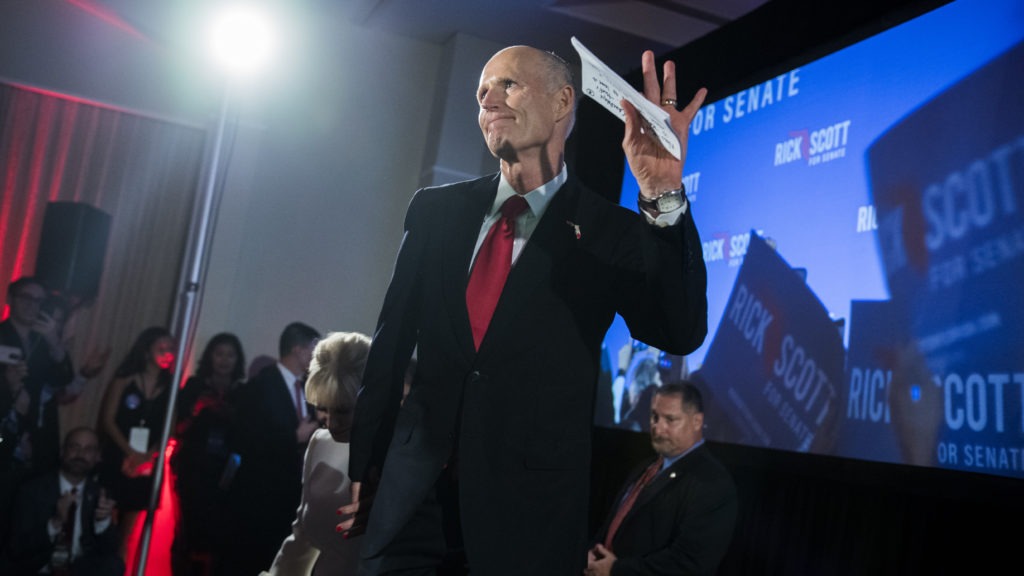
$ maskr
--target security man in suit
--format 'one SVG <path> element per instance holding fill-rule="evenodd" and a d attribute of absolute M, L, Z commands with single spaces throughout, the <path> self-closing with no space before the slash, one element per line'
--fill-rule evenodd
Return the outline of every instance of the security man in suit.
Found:
<path fill-rule="evenodd" d="M 703 400 L 698 388 L 689 382 L 664 384 L 655 391 L 650 412 L 651 440 L 656 456 L 633 471 L 611 510 L 588 557 L 586 576 L 672 576 L 713 575 L 726 551 L 731 540 L 737 513 L 737 497 L 733 479 L 703 443 Z"/>

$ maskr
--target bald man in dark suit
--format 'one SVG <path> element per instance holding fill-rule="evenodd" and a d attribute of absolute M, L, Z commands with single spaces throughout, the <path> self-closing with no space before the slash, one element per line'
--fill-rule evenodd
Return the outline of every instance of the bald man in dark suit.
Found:
<path fill-rule="evenodd" d="M 11 575 L 49 573 L 88 576 L 121 576 L 126 569 L 119 553 L 119 532 L 112 524 L 116 504 L 99 484 L 93 473 L 100 457 L 99 438 L 91 428 L 79 427 L 68 432 L 63 443 L 60 468 L 28 480 L 19 491 L 11 514 L 11 536 L 0 563 L 3 573 Z"/>
<path fill-rule="evenodd" d="M 574 120 L 576 94 L 569 65 L 555 55 L 521 45 L 498 51 L 484 67 L 477 92 L 479 123 L 488 148 L 499 161 L 500 173 L 471 181 L 419 190 L 407 210 L 403 242 L 379 319 L 355 415 L 350 462 L 354 504 L 343 508 L 340 529 L 352 538 L 367 529 L 362 546 L 364 574 L 433 574 L 450 566 L 479 576 L 580 574 L 586 561 L 591 428 L 601 342 L 616 313 L 621 313 L 635 337 L 680 355 L 698 348 L 706 334 L 706 275 L 699 236 L 681 184 L 683 162 L 666 152 L 627 101 L 624 149 L 640 185 L 642 213 L 631 212 L 588 190 L 566 170 L 563 151 Z M 683 111 L 676 110 L 674 65 L 666 63 L 661 88 L 651 52 L 643 55 L 645 96 L 668 112 L 685 151 L 687 127 L 705 97 L 703 89 Z M 409 396 L 401 403 L 405 364 L 416 349 L 417 365 Z M 502 236 L 509 238 L 501 250 L 493 248 Z"/>

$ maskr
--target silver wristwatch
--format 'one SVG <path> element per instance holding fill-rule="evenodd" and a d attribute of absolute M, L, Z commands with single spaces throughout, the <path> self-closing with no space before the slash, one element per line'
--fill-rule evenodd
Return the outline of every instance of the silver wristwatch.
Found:
<path fill-rule="evenodd" d="M 638 195 L 638 205 L 642 208 L 646 208 L 654 210 L 660 213 L 664 213 L 671 212 L 680 208 L 685 204 L 685 187 L 681 186 L 680 188 L 666 191 L 652 199 L 646 198 L 641 194 Z"/>

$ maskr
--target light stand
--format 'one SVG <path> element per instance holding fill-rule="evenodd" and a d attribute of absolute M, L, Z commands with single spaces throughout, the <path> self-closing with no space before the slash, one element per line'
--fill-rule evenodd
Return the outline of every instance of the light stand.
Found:
<path fill-rule="evenodd" d="M 185 363 L 192 348 L 199 303 L 210 250 L 209 243 L 212 238 L 222 188 L 220 175 L 227 170 L 221 167 L 229 103 L 229 88 L 225 85 L 200 211 L 195 215 L 191 230 L 191 264 L 186 273 L 182 293 L 183 307 L 176 316 L 178 340 L 178 349 L 172 387 L 170 391 L 149 503 L 135 560 L 137 576 L 144 576 L 155 514 L 163 481 L 167 449 L 174 424 L 179 386 L 184 377 Z M 273 36 L 268 17 L 241 5 L 227 7 L 221 12 L 211 26 L 209 38 L 219 64 L 232 76 L 251 75 L 257 72 L 269 58 L 273 43 Z"/>
<path fill-rule="evenodd" d="M 217 125 L 207 180 L 197 225 L 193 229 L 193 258 L 183 292 L 184 307 L 180 315 L 180 334 L 173 378 L 165 416 L 157 462 L 154 468 L 153 483 L 148 507 L 136 556 L 137 576 L 144 576 L 155 513 L 163 483 L 166 453 L 174 423 L 179 386 L 183 379 L 186 359 L 191 350 L 194 337 L 194 324 L 197 316 L 201 282 L 204 278 L 209 249 L 208 244 L 215 225 L 215 210 L 222 190 L 219 184 L 220 165 L 230 92 L 225 88 L 222 99 L 219 119 Z"/>

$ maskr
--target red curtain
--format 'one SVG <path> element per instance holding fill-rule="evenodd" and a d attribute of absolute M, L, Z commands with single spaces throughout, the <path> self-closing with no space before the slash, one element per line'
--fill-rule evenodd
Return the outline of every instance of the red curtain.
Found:
<path fill-rule="evenodd" d="M 85 387 L 79 397 L 61 408 L 62 432 L 78 425 L 96 426 L 103 394 L 110 376 L 140 331 L 151 325 L 170 326 L 181 279 L 181 272 L 203 167 L 206 129 L 29 87 L 0 83 L 0 295 L 2 318 L 7 316 L 6 289 L 9 280 L 33 274 L 43 221 L 49 201 L 69 201 L 89 204 L 112 216 L 98 296 L 71 316 L 63 332 L 76 367 L 91 350 L 109 348 L 112 352 L 104 372 Z M 157 512 L 147 571 L 152 574 L 169 573 L 168 555 L 173 528 L 172 511 L 163 504 Z"/>
<path fill-rule="evenodd" d="M 112 216 L 98 297 L 71 315 L 64 334 L 76 362 L 94 348 L 112 348 L 112 356 L 98 386 L 91 387 L 73 404 L 61 412 L 63 423 L 94 425 L 103 385 L 112 370 L 141 329 L 151 325 L 170 325 L 201 171 L 206 129 L 33 88 L 0 83 L 0 283 L 0 297 L 6 317 L 6 284 L 12 279 L 33 274 L 43 221 L 49 201 L 69 201 L 89 204 Z"/>

